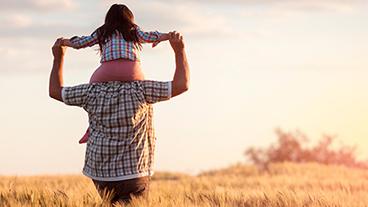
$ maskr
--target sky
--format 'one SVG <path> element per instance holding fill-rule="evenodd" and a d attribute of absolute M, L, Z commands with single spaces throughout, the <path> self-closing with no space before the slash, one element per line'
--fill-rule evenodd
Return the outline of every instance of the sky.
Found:
<path fill-rule="evenodd" d="M 338 144 L 357 145 L 359 157 L 368 159 L 368 129 L 366 125 L 368 121 L 368 80 L 368 40 L 368 3 L 364 0 L 210 0 L 187 1 L 169 0 L 146 1 L 140 0 L 117 1 L 103 0 L 99 1 L 49 0 L 1 0 L 0 5 L 0 93 L 2 97 L 0 104 L 0 174 L 11 175 L 46 174 L 80 174 L 84 163 L 85 145 L 79 145 L 78 141 L 88 127 L 86 112 L 79 108 L 67 106 L 48 97 L 48 80 L 52 64 L 51 46 L 58 37 L 70 37 L 90 34 L 103 23 L 106 12 L 113 3 L 124 3 L 133 11 L 138 25 L 146 30 L 157 30 L 162 32 L 181 31 L 184 37 L 191 73 L 191 83 L 189 91 L 168 101 L 156 104 L 154 117 L 157 140 L 155 163 L 155 170 L 181 172 L 193 174 L 206 170 L 220 168 L 239 162 L 245 163 L 244 151 L 249 147 L 264 147 L 276 141 L 275 129 L 280 128 L 286 131 L 300 130 L 310 137 L 312 144 L 325 134 L 336 136 Z M 64 82 L 67 87 L 88 82 L 90 76 L 99 65 L 98 47 L 78 50 L 68 48 L 64 68 Z M 167 81 L 172 79 L 175 67 L 173 53 L 168 43 L 164 41 L 156 49 L 145 44 L 142 54 L 142 66 L 147 79 Z"/>

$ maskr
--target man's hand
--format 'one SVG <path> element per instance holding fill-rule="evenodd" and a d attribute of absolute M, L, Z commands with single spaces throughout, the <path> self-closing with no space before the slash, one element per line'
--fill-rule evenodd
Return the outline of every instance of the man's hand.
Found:
<path fill-rule="evenodd" d="M 174 76 L 172 83 L 172 97 L 176 96 L 188 90 L 189 86 L 189 78 L 190 76 L 189 71 L 189 67 L 186 56 L 184 46 L 183 36 L 181 34 L 174 31 L 170 33 L 170 44 L 173 49 L 175 53 L 175 58 L 176 68 Z"/>
<path fill-rule="evenodd" d="M 52 51 L 54 58 L 52 69 L 50 76 L 49 89 L 49 96 L 59 101 L 62 101 L 62 97 L 63 77 L 63 73 L 62 69 L 63 69 L 64 56 L 66 49 L 66 47 L 62 46 L 62 38 L 58 38 L 52 47 Z"/>
<path fill-rule="evenodd" d="M 184 45 L 183 36 L 179 33 L 175 31 L 169 33 L 170 37 L 170 44 L 173 49 L 175 53 L 182 52 L 184 51 Z"/>
<path fill-rule="evenodd" d="M 63 58 L 65 54 L 66 50 L 66 47 L 62 45 L 63 41 L 63 38 L 58 38 L 52 47 L 52 52 L 55 60 L 59 60 Z"/>

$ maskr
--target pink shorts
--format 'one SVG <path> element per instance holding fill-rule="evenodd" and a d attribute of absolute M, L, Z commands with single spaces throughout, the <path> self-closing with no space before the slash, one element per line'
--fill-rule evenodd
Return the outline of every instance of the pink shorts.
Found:
<path fill-rule="evenodd" d="M 111 61 L 105 62 L 103 62 L 96 70 L 93 74 L 90 79 L 90 83 L 104 82 L 113 81 L 127 81 L 144 80 L 144 76 L 139 61 L 132 61 L 124 59 L 120 59 Z"/>

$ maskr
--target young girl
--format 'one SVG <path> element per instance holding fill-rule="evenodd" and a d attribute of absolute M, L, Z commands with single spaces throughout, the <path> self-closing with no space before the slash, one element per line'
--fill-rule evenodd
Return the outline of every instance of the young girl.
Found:
<path fill-rule="evenodd" d="M 139 52 L 142 48 L 141 43 L 153 43 L 152 48 L 162 41 L 168 40 L 170 36 L 168 33 L 161 33 L 157 31 L 153 32 L 143 32 L 134 22 L 134 16 L 127 6 L 120 4 L 115 4 L 111 6 L 106 15 L 104 24 L 93 32 L 90 36 L 85 36 L 79 37 L 75 36 L 70 39 L 63 39 L 63 45 L 78 49 L 92 46 L 96 44 L 99 44 L 101 56 L 101 64 L 93 74 L 90 80 L 90 83 L 113 81 L 129 81 L 144 80 L 144 76 L 140 67 L 140 63 Z M 89 134 L 88 128 L 87 131 L 79 142 L 79 143 L 83 143 L 87 142 Z"/>

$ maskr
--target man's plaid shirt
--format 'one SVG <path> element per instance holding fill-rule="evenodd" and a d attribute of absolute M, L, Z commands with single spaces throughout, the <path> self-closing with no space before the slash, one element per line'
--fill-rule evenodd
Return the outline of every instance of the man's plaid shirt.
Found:
<path fill-rule="evenodd" d="M 123 36 L 120 32 L 116 31 L 110 38 L 108 38 L 106 43 L 102 44 L 101 63 L 113 60 L 122 59 L 120 58 L 128 59 L 134 61 L 140 61 L 140 55 L 138 46 L 131 41 L 126 41 Z M 92 46 L 98 44 L 98 40 L 97 33 L 95 32 L 88 36 L 80 36 L 82 37 L 75 36 L 71 38 L 72 48 L 78 49 Z M 156 31 L 150 32 L 146 32 L 142 31 L 138 26 L 137 29 L 137 35 L 141 43 L 152 43 L 158 40 L 162 33 Z"/>
<path fill-rule="evenodd" d="M 85 161 L 83 173 L 90 178 L 103 181 L 109 181 L 124 180 L 144 176 L 149 176 L 153 174 L 153 165 L 155 145 L 156 138 L 154 132 L 152 120 L 153 113 L 152 104 L 161 101 L 168 100 L 171 96 L 171 82 L 147 81 L 121 82 L 115 82 L 84 84 L 72 87 L 64 87 L 62 93 L 64 104 L 82 107 L 88 113 L 89 119 L 89 128 L 90 132 L 85 157 Z"/>

